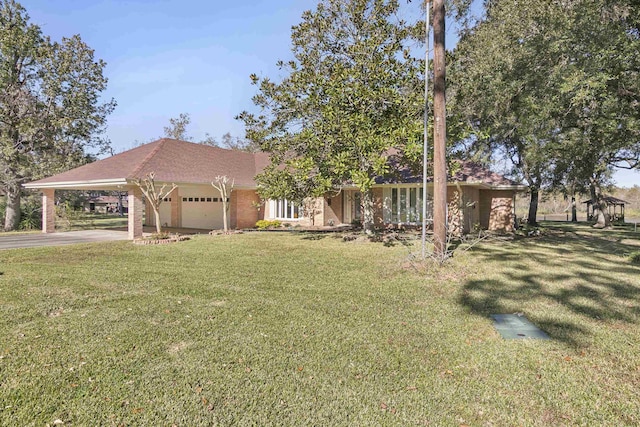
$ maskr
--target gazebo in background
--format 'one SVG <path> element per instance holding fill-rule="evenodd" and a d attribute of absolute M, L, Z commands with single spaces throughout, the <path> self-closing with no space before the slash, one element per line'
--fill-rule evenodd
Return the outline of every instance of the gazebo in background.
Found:
<path fill-rule="evenodd" d="M 607 207 L 608 213 L 612 222 L 624 223 L 625 204 L 629 202 L 610 196 L 604 196 L 603 199 Z M 584 202 L 587 206 L 587 219 L 590 221 L 594 219 L 594 201 L 591 199 Z"/>

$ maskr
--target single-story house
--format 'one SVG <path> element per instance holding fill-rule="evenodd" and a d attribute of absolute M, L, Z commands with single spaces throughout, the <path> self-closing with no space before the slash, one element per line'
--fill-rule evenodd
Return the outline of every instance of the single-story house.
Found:
<path fill-rule="evenodd" d="M 123 212 L 127 212 L 127 196 L 121 197 L 110 195 L 98 194 L 90 193 L 86 200 L 84 202 L 82 207 L 85 212 L 96 213 L 118 213 L 119 205 L 122 204 Z"/>
<path fill-rule="evenodd" d="M 166 197 L 160 207 L 160 220 L 163 225 L 176 228 L 222 229 L 223 204 L 220 193 L 210 184 L 218 176 L 227 176 L 235 181 L 229 204 L 230 226 L 238 229 L 254 227 L 259 219 L 276 219 L 292 224 L 326 226 L 352 223 L 361 219 L 361 195 L 356 187 L 346 185 L 338 192 L 316 200 L 306 210 L 285 200 L 262 201 L 257 192 L 257 185 L 254 178 L 270 163 L 268 153 L 250 153 L 164 138 L 110 157 L 43 179 L 25 184 L 25 188 L 43 190 L 43 232 L 54 232 L 54 190 L 115 190 L 128 192 L 128 221 L 129 237 L 133 239 L 141 236 L 144 217 L 143 194 L 134 182 L 153 172 L 157 186 L 175 183 L 178 187 Z M 449 228 L 455 232 L 467 232 L 477 227 L 499 231 L 512 231 L 514 226 L 514 194 L 526 188 L 473 163 L 462 162 L 448 184 L 449 215 Z M 398 166 L 394 177 L 381 177 L 374 187 L 375 221 L 378 226 L 409 226 L 421 223 L 422 178 Z M 153 215 L 146 215 L 146 225 L 153 225 Z"/>

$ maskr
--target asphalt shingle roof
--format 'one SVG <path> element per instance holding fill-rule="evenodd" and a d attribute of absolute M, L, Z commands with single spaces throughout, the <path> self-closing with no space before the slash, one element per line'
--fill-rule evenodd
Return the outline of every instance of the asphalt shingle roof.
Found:
<path fill-rule="evenodd" d="M 457 166 L 454 173 L 448 177 L 448 183 L 482 184 L 494 187 L 515 186 L 520 186 L 516 182 L 506 178 L 504 176 L 492 171 L 478 163 L 470 161 L 456 160 Z M 390 167 L 390 172 L 386 175 L 376 178 L 376 184 L 382 184 L 417 183 L 422 183 L 422 171 L 416 171 L 402 162 L 401 153 L 396 150 L 390 150 L 388 154 L 388 160 Z M 427 182 L 433 182 L 433 176 L 427 178 Z"/>
<path fill-rule="evenodd" d="M 268 153 L 250 153 L 172 139 L 164 138 L 107 158 L 43 179 L 29 183 L 28 188 L 39 188 L 64 183 L 93 183 L 114 180 L 129 182 L 134 179 L 144 178 L 149 173 L 154 172 L 156 182 L 170 182 L 178 184 L 190 183 L 199 184 L 212 182 L 216 176 L 226 175 L 234 180 L 236 187 L 256 188 L 255 176 L 264 170 L 270 161 Z M 448 181 L 471 184 L 484 184 L 492 187 L 517 186 L 518 184 L 473 162 L 461 161 L 460 166 Z M 390 174 L 376 179 L 376 184 L 422 183 L 421 173 L 416 173 L 401 163 L 400 154 L 395 151 L 389 153 Z"/>
<path fill-rule="evenodd" d="M 226 175 L 234 179 L 236 187 L 255 187 L 254 177 L 268 164 L 268 155 L 264 153 L 255 154 L 166 138 L 149 143 L 104 159 L 31 183 L 30 186 L 63 182 L 77 182 L 122 179 L 130 180 L 144 177 L 151 172 L 155 172 L 155 181 L 160 182 L 191 183 L 209 183 L 220 175 Z"/>

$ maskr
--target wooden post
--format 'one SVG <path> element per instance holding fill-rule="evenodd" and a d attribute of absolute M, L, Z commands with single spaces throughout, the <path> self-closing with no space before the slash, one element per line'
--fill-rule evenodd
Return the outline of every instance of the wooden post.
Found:
<path fill-rule="evenodd" d="M 446 199 L 447 195 L 446 162 L 446 116 L 445 83 L 446 72 L 445 67 L 445 7 L 444 0 L 434 0 L 433 7 L 434 49 L 434 158 L 433 162 L 434 178 L 434 191 L 433 195 L 434 205 L 433 219 L 434 223 L 434 248 L 435 256 L 439 259 L 444 259 L 446 248 Z"/>

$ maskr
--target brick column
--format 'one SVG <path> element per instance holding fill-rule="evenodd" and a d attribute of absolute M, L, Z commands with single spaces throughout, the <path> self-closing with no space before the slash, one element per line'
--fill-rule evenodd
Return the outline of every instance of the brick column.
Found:
<path fill-rule="evenodd" d="M 179 188 L 175 188 L 169 196 L 171 199 L 171 217 L 170 226 L 176 228 L 181 228 L 181 221 L 182 203 Z"/>
<path fill-rule="evenodd" d="M 128 238 L 131 240 L 142 237 L 143 233 L 143 196 L 141 190 L 135 187 L 128 190 Z"/>
<path fill-rule="evenodd" d="M 42 233 L 51 233 L 55 232 L 55 203 L 54 199 L 55 189 L 45 189 L 42 193 Z"/>

